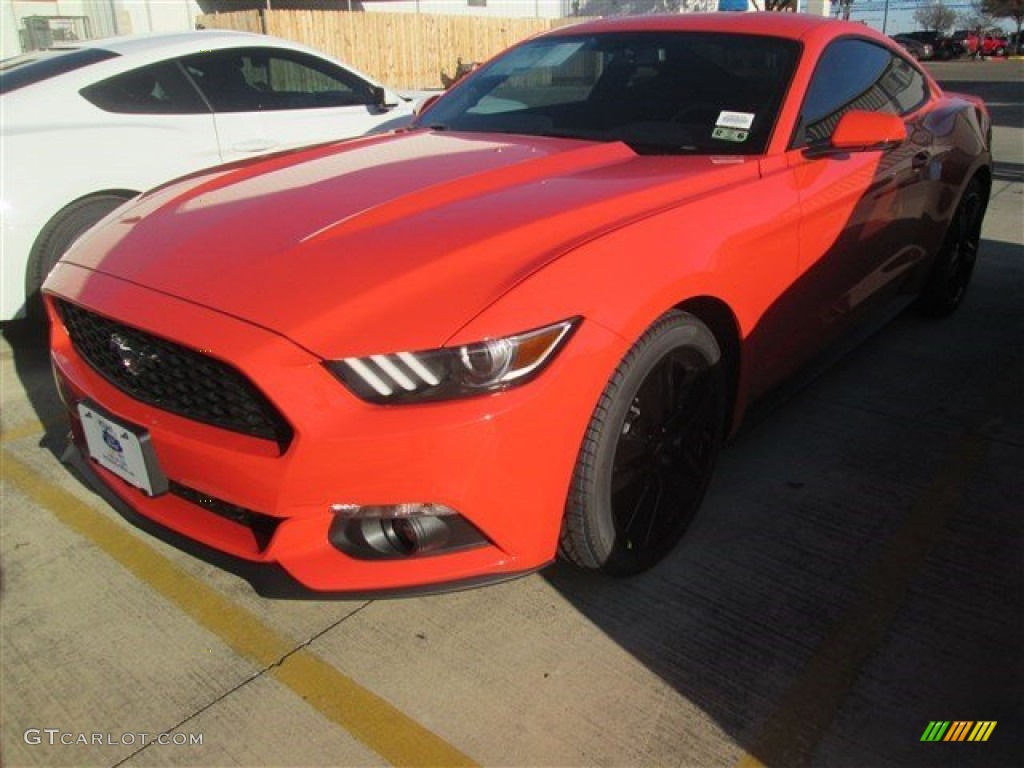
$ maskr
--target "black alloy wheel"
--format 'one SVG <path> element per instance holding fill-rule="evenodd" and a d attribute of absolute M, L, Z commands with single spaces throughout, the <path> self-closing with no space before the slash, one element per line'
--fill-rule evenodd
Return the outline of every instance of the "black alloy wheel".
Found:
<path fill-rule="evenodd" d="M 919 306 L 924 313 L 934 316 L 947 316 L 960 306 L 966 294 L 977 259 L 980 245 L 982 223 L 987 203 L 983 188 L 975 177 L 968 185 L 957 207 L 927 283 L 920 297 Z"/>
<path fill-rule="evenodd" d="M 618 367 L 595 410 L 577 461 L 559 548 L 564 556 L 578 565 L 616 575 L 629 575 L 651 568 L 671 550 L 692 522 L 708 485 L 720 448 L 725 421 L 726 391 L 718 344 L 710 330 L 694 316 L 674 311 L 662 317 L 636 343 Z"/>

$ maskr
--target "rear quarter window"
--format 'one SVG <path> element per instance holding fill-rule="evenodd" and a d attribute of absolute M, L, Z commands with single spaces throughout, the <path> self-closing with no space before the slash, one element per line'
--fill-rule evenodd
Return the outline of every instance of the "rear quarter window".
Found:
<path fill-rule="evenodd" d="M 188 114 L 205 113 L 209 111 L 199 94 L 175 61 L 166 61 L 123 73 L 83 89 L 81 95 L 97 107 L 107 112 L 137 114 Z"/>

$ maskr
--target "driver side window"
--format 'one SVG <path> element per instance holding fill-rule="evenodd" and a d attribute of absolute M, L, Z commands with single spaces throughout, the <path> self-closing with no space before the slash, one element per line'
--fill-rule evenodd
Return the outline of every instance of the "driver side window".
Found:
<path fill-rule="evenodd" d="M 260 48 L 207 52 L 188 57 L 182 61 L 184 68 L 216 112 L 246 112 L 325 108 L 374 104 L 373 87 L 355 75 L 325 62 L 299 52 Z"/>
<path fill-rule="evenodd" d="M 877 111 L 903 115 L 908 114 L 925 102 L 928 96 L 927 84 L 922 76 L 909 62 L 879 45 L 862 39 L 846 38 L 832 43 L 823 54 L 817 65 L 802 106 L 800 123 L 793 144 L 797 148 L 826 140 L 831 136 L 842 115 L 851 110 Z"/>

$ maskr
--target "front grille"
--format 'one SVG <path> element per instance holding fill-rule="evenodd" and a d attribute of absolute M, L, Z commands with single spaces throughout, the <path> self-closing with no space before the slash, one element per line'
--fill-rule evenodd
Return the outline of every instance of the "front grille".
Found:
<path fill-rule="evenodd" d="M 201 507 L 219 516 L 244 526 L 251 531 L 261 553 L 268 547 L 281 520 L 249 510 L 245 508 L 207 495 L 175 481 L 171 481 L 169 490 L 173 494 L 191 503 Z"/>
<path fill-rule="evenodd" d="M 113 385 L 135 399 L 161 409 L 198 421 L 247 435 L 276 441 L 283 451 L 292 438 L 292 431 L 275 407 L 237 370 L 204 354 L 88 311 L 68 302 L 58 300 L 58 308 L 75 349 L 89 365 Z"/>

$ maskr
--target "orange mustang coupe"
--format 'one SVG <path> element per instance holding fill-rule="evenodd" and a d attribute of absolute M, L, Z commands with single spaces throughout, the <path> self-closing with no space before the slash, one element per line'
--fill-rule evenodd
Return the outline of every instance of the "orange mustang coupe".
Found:
<path fill-rule="evenodd" d="M 626 575 L 651 567 L 671 550 L 697 513 L 723 440 L 736 428 L 747 404 L 864 315 L 907 299 L 936 316 L 960 305 L 972 273 L 991 184 L 990 121 L 982 101 L 943 91 L 899 46 L 864 26 L 782 13 L 616 18 L 561 29 L 515 46 L 468 75 L 400 133 L 320 146 L 211 170 L 163 185 L 117 210 L 67 253 L 46 282 L 55 374 L 74 427 L 69 455 L 131 520 L 248 578 L 264 594 L 404 592 L 476 585 L 535 571 L 560 555 L 585 568 Z"/>

